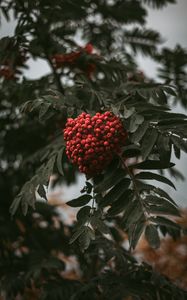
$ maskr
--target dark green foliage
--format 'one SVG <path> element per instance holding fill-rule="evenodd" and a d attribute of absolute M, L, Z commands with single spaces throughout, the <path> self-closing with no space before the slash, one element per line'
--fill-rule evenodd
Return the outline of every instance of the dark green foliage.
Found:
<path fill-rule="evenodd" d="M 145 3 L 150 5 L 154 7 L 155 8 L 161 8 L 169 4 L 173 4 L 176 3 L 176 0 L 143 0 L 144 3 L 145 1 Z"/>
<path fill-rule="evenodd" d="M 186 52 L 180 45 L 173 49 L 159 49 L 162 38 L 158 32 L 145 27 L 148 4 L 157 9 L 176 1 L 172 0 L 150 0 L 134 1 L 128 0 L 104 1 L 76 0 L 4 1 L 0 2 L 0 17 L 9 21 L 12 15 L 17 20 L 14 37 L 3 37 L 0 41 L 0 157 L 0 296 L 5 300 L 13 300 L 17 297 L 22 300 L 29 300 L 32 291 L 34 299 L 53 300 L 122 300 L 130 296 L 134 299 L 143 300 L 186 299 L 187 293 L 145 264 L 137 262 L 129 250 L 134 250 L 143 234 L 152 248 L 159 247 L 161 234 L 168 234 L 177 239 L 185 230 L 172 219 L 180 216 L 179 208 L 171 197 L 162 189 L 153 184 L 161 182 L 175 188 L 174 184 L 164 173 L 165 168 L 174 177 L 182 178 L 182 174 L 176 169 L 171 161 L 172 153 L 180 160 L 181 151 L 187 152 L 187 115 L 173 112 L 171 103 L 179 101 L 186 107 Z M 87 178 L 79 197 L 66 203 L 77 210 L 76 222 L 66 226 L 54 207 L 47 204 L 48 190 L 51 175 L 55 175 L 52 186 L 63 183 L 68 185 L 75 182 L 78 175 L 77 169 L 66 157 L 63 131 L 67 118 L 79 115 L 83 110 L 92 115 L 98 112 L 111 111 L 120 117 L 128 134 L 126 143 L 121 152 L 102 173 L 92 178 Z M 140 52 L 159 63 L 159 76 L 164 81 L 157 83 L 144 76 L 137 67 L 134 57 Z M 27 56 L 33 58 L 43 58 L 48 64 L 51 72 L 41 78 L 30 80 L 24 76 L 24 71 L 27 66 Z M 52 58 L 56 54 L 74 54 L 83 51 L 76 63 L 57 69 Z M 86 53 L 74 40 L 78 27 L 85 41 L 92 43 L 97 50 L 95 55 Z M 77 277 L 70 279 L 66 278 L 65 274 L 70 256 L 75 257 L 80 267 Z M 128 250 L 121 246 L 124 241 L 120 232 L 127 233 L 130 246 Z M 2 69 L 7 66 L 13 73 L 13 78 L 3 75 Z M 86 72 L 89 65 L 95 66 L 93 73 Z M 123 26 L 132 24 L 131 30 Z M 26 56 L 20 57 L 22 50 Z M 70 79 L 73 86 L 68 85 Z M 151 186 L 149 180 L 154 180 Z M 38 201 L 41 197 L 44 203 Z"/>
<path fill-rule="evenodd" d="M 186 49 L 184 49 L 179 45 L 177 45 L 175 49 L 172 50 L 167 48 L 164 48 L 161 53 L 156 56 L 156 60 L 158 60 L 161 64 L 161 65 L 158 70 L 160 78 L 164 79 L 166 83 L 168 83 L 172 82 L 177 88 L 178 96 L 180 97 L 180 101 L 183 106 L 186 107 L 186 94 L 187 90 L 186 87 L 187 81 L 186 77 L 187 55 Z"/>
<path fill-rule="evenodd" d="M 67 202 L 68 205 L 74 207 L 78 207 L 86 205 L 92 198 L 92 196 L 90 195 L 84 195 L 82 196 L 78 197 L 80 198 L 74 199 L 72 200 Z"/>

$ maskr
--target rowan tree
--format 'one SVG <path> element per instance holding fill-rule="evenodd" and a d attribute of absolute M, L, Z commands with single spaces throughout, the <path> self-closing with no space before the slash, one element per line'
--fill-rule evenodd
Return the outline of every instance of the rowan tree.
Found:
<path fill-rule="evenodd" d="M 175 218 L 180 216 L 180 210 L 175 202 L 165 190 L 160 187 L 159 181 L 175 189 L 171 176 L 179 179 L 182 175 L 171 160 L 172 154 L 179 160 L 181 151 L 187 152 L 187 116 L 181 113 L 174 113 L 173 106 L 176 102 L 186 106 L 186 71 L 187 55 L 186 50 L 179 45 L 174 49 L 159 47 L 162 42 L 160 33 L 146 27 L 147 7 L 151 6 L 155 9 L 160 9 L 169 4 L 175 3 L 175 0 L 93 0 L 50 0 L 2 0 L 0 4 L 0 16 L 8 22 L 14 18 L 16 22 L 14 36 L 0 39 L 0 123 L 1 129 L 0 192 L 1 196 L 0 223 L 1 240 L 0 245 L 0 295 L 3 300 L 21 299 L 66 300 L 93 300 L 110 299 L 115 300 L 134 299 L 187 299 L 187 293 L 168 278 L 157 272 L 148 264 L 138 262 L 132 253 L 143 235 L 153 249 L 160 247 L 160 237 L 170 236 L 175 239 L 186 234 L 185 226 L 175 222 Z M 76 222 L 71 225 L 65 224 L 54 206 L 49 205 L 47 201 L 49 182 L 52 186 L 75 183 L 80 173 L 85 174 L 85 183 L 77 198 L 67 202 L 67 206 L 77 208 Z M 39 79 L 28 79 L 24 74 L 29 59 L 44 59 L 50 67 L 50 72 Z M 158 76 L 159 82 L 147 77 L 136 63 L 136 56 L 139 52 L 159 63 Z M 79 276 L 68 278 L 65 274 L 70 256 L 76 259 Z"/>

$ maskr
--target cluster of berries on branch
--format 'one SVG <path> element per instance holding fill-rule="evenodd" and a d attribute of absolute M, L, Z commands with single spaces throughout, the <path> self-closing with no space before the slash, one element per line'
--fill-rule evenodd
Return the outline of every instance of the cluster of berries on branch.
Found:
<path fill-rule="evenodd" d="M 94 49 L 93 45 L 90 43 L 89 43 L 84 47 L 83 47 L 78 51 L 73 52 L 65 54 L 56 54 L 52 56 L 52 60 L 55 68 L 57 69 L 65 67 L 76 68 L 80 69 L 81 70 L 90 78 L 91 78 L 91 76 L 94 72 L 96 68 L 95 64 L 92 62 L 88 61 L 84 59 L 84 55 L 93 55 Z"/>
<path fill-rule="evenodd" d="M 86 174 L 87 176 L 91 177 L 102 172 L 105 168 L 112 160 L 115 154 L 119 154 L 121 151 L 121 147 L 125 145 L 127 137 L 127 132 L 126 132 L 120 119 L 111 112 L 108 111 L 104 113 L 97 113 L 92 117 L 91 115 L 84 112 L 74 119 L 70 118 L 67 121 L 64 131 L 64 138 L 66 142 L 66 153 L 69 159 L 75 164 L 79 166 L 79 171 Z"/>

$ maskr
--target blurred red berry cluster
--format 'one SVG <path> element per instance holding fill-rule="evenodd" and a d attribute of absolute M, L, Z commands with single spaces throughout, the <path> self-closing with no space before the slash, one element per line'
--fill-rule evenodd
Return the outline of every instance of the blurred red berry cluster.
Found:
<path fill-rule="evenodd" d="M 0 77 L 4 77 L 7 81 L 8 80 L 16 79 L 16 75 L 19 75 L 20 72 L 19 69 L 20 68 L 24 66 L 26 60 L 28 59 L 27 54 L 25 49 L 21 49 L 16 53 L 15 51 L 15 55 L 12 57 L 7 58 L 3 59 L 0 63 Z"/>
<path fill-rule="evenodd" d="M 120 119 L 111 112 L 108 111 L 104 113 L 97 113 L 92 118 L 91 115 L 84 112 L 74 119 L 70 118 L 67 121 L 64 131 L 64 138 L 66 142 L 66 153 L 68 157 L 73 163 L 78 165 L 79 171 L 91 177 L 102 172 L 105 167 L 110 163 L 114 156 L 116 154 L 121 152 L 121 147 L 126 143 L 127 134 Z"/>
<path fill-rule="evenodd" d="M 15 73 L 13 69 L 9 66 L 7 65 L 2 65 L 4 66 L 0 66 L 0 77 L 3 77 L 7 80 L 14 79 L 15 77 Z"/>
<path fill-rule="evenodd" d="M 52 60 L 55 68 L 57 69 L 62 68 L 66 66 L 67 67 L 75 68 L 76 67 L 80 69 L 85 72 L 88 77 L 91 78 L 91 76 L 94 72 L 96 68 L 95 64 L 88 61 L 80 61 L 80 58 L 83 57 L 84 54 L 91 55 L 93 54 L 94 48 L 92 44 L 90 43 L 89 43 L 84 47 L 83 47 L 78 51 L 73 52 L 66 54 L 56 54 L 52 56 Z"/>

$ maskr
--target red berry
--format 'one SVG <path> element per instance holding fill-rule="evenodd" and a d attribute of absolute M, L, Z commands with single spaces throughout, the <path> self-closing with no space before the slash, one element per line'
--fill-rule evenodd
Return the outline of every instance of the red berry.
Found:
<path fill-rule="evenodd" d="M 104 146 L 108 146 L 109 145 L 108 141 L 105 141 L 104 144 Z"/>

